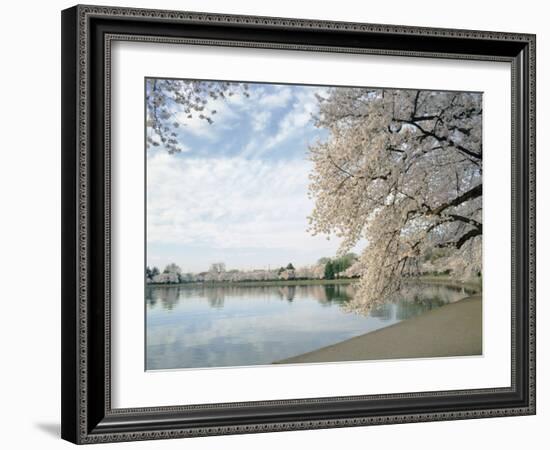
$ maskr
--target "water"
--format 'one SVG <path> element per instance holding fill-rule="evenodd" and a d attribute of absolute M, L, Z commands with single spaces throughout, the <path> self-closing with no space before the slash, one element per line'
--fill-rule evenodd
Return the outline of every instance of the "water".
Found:
<path fill-rule="evenodd" d="M 248 287 L 244 286 L 216 287 L 193 286 L 146 287 L 146 366 L 148 370 L 263 365 L 324 347 L 398 322 L 468 296 L 471 292 L 461 288 L 439 285 L 420 284 L 398 301 L 386 304 L 372 310 L 366 316 L 348 312 L 342 308 L 354 295 L 354 285 L 330 285 Z"/>

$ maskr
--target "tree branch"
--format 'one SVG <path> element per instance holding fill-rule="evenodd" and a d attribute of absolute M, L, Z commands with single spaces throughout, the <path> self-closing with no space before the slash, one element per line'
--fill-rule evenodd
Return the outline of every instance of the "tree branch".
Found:
<path fill-rule="evenodd" d="M 473 226 L 480 230 L 482 229 L 482 224 L 474 219 L 470 218 L 469 218 L 455 214 L 445 214 L 444 217 L 448 217 L 453 219 L 453 220 L 462 222 Z"/>
<path fill-rule="evenodd" d="M 447 248 L 451 247 L 459 249 L 468 241 L 473 238 L 482 234 L 482 230 L 476 228 L 469 231 L 463 235 L 456 241 L 449 242 L 436 245 L 441 248 Z"/>
<path fill-rule="evenodd" d="M 477 160 L 482 160 L 482 154 L 470 150 L 448 138 L 443 136 L 439 136 L 433 132 L 427 130 L 420 126 L 415 120 L 411 119 L 407 120 L 403 119 L 394 118 L 393 121 L 405 123 L 415 127 L 424 135 L 422 138 L 431 137 L 439 142 L 448 142 L 451 146 L 456 148 L 460 151 Z"/>
<path fill-rule="evenodd" d="M 448 202 L 443 204 L 436 208 L 432 209 L 428 207 L 428 213 L 434 215 L 439 215 L 445 210 L 451 207 L 459 205 L 467 201 L 482 196 L 482 183 L 469 190 L 465 192 L 459 196 Z M 426 207 L 428 205 L 423 205 Z"/>

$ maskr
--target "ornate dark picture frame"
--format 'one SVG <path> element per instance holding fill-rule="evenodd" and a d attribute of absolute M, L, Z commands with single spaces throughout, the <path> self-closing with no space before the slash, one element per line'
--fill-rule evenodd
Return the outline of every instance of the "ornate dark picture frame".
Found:
<path fill-rule="evenodd" d="M 259 432 L 535 414 L 535 36 L 528 34 L 442 29 L 320 21 L 89 6 L 76 6 L 62 12 L 62 438 L 78 444 Z M 197 44 L 406 56 L 510 62 L 512 77 L 512 212 L 512 361 L 511 386 L 503 388 L 339 397 L 129 409 L 111 408 L 110 297 L 110 45 L 115 40 Z"/>

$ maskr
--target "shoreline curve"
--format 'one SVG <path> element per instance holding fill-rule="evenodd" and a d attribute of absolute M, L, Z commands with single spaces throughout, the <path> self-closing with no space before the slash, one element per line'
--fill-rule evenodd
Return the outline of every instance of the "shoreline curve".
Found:
<path fill-rule="evenodd" d="M 289 364 L 375 360 L 482 355 L 482 303 L 481 294 L 477 294 L 381 329 L 357 336 L 341 342 L 299 355 L 274 362 L 274 364 Z"/>

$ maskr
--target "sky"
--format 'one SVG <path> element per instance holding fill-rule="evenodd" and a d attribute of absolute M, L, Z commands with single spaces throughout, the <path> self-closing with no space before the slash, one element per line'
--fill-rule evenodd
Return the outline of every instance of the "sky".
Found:
<path fill-rule="evenodd" d="M 318 111 L 317 95 L 326 96 L 328 88 L 324 87 L 249 83 L 249 98 L 239 93 L 225 100 L 210 100 L 208 108 L 216 109 L 212 124 L 197 117 L 188 119 L 183 111 L 173 111 L 181 124 L 177 138 L 182 149 L 181 153 L 171 154 L 161 147 L 147 148 L 147 265 L 162 268 L 174 261 L 185 272 L 206 272 L 213 262 L 224 262 L 227 268 L 244 270 L 276 268 L 292 262 L 296 266 L 312 265 L 321 257 L 334 256 L 339 242 L 335 237 L 313 236 L 308 232 L 307 216 L 313 211 L 314 201 L 308 197 L 308 177 L 313 165 L 308 159 L 308 145 L 327 139 L 327 131 L 314 126 L 312 115 Z"/>

